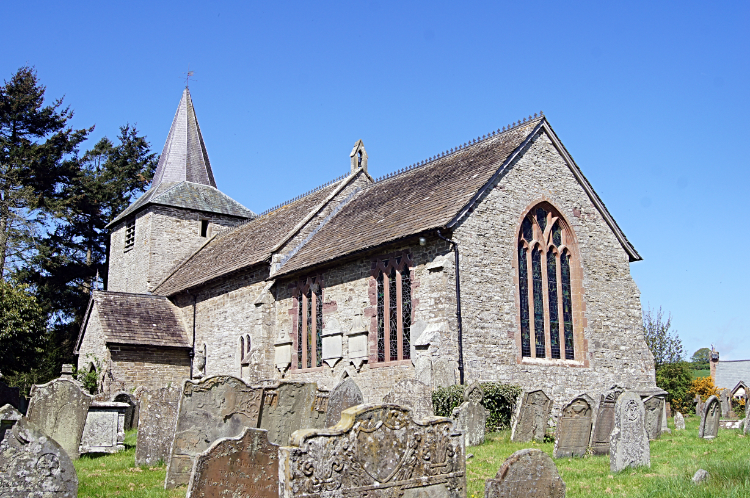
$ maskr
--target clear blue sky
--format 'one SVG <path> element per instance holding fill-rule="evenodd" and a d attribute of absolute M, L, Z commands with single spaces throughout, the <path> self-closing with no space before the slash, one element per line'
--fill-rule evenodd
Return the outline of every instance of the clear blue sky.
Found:
<path fill-rule="evenodd" d="M 219 188 L 254 211 L 262 211 L 347 172 L 350 147 L 361 137 L 368 150 L 370 172 L 375 176 L 401 168 L 543 109 L 549 121 L 645 261 L 630 265 L 645 306 L 665 308 L 689 353 L 715 343 L 725 360 L 750 358 L 747 296 L 750 241 L 747 224 L 750 63 L 750 2 L 338 2 L 24 2 L 3 3 L 3 48 L 0 54 L 0 78 L 7 79 L 23 64 L 34 65 L 51 98 L 62 96 L 75 111 L 75 126 L 97 125 L 93 138 L 114 137 L 120 125 L 134 122 L 160 153 L 179 100 L 188 66 L 196 72 L 190 87 Z"/>

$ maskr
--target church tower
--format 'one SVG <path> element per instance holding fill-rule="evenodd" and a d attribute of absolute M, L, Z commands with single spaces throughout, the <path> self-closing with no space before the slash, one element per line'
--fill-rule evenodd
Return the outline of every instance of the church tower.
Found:
<path fill-rule="evenodd" d="M 182 261 L 220 231 L 239 224 L 255 216 L 254 213 L 218 190 L 198 122 L 189 90 L 185 88 L 160 158 L 150 189 L 114 219 L 108 226 L 111 233 L 107 290 L 134 293 L 149 293 Z"/>

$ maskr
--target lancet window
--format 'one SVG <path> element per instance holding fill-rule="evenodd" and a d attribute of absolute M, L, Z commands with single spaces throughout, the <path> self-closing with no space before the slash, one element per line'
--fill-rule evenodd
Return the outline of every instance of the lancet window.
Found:
<path fill-rule="evenodd" d="M 376 279 L 377 293 L 377 362 L 384 362 L 405 360 L 410 358 L 410 332 L 412 315 L 412 299 L 411 272 L 409 266 L 411 262 L 407 254 L 402 255 L 378 262 Z"/>
<path fill-rule="evenodd" d="M 312 368 L 322 366 L 323 293 L 320 278 L 309 278 L 304 282 L 300 282 L 294 290 L 296 306 L 295 332 L 297 357 L 296 364 L 296 369 Z"/>
<path fill-rule="evenodd" d="M 571 360 L 575 359 L 572 273 L 574 253 L 574 239 L 572 231 L 561 215 L 547 202 L 533 208 L 522 220 L 518 241 L 518 270 L 521 341 L 521 356 L 528 357 Z"/>

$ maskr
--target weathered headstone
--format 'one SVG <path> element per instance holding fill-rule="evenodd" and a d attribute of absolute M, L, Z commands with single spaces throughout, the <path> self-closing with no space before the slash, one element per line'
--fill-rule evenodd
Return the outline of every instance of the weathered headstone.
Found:
<path fill-rule="evenodd" d="M 602 394 L 598 409 L 592 436 L 592 450 L 593 454 L 598 455 L 609 454 L 610 450 L 610 436 L 614 426 L 615 403 L 624 390 L 617 386 L 613 386 L 610 390 Z"/>
<path fill-rule="evenodd" d="M 2 373 L 0 373 L 0 407 L 9 404 L 19 411 L 23 412 L 25 408 L 24 398 L 20 394 L 20 389 L 17 387 L 10 387 L 4 382 Z"/>
<path fill-rule="evenodd" d="M 66 451 L 54 440 L 36 428 L 26 420 L 21 420 L 10 429 L 0 443 L 0 496 L 4 498 L 52 498 L 76 498 L 78 490 L 78 479 L 72 462 Z"/>
<path fill-rule="evenodd" d="M 730 416 L 731 404 L 731 397 L 729 389 L 722 389 L 720 392 L 721 416 L 723 418 L 727 418 Z"/>
<path fill-rule="evenodd" d="M 703 411 L 703 403 L 701 397 L 697 394 L 693 401 L 695 405 L 695 407 L 696 415 L 702 417 Z"/>
<path fill-rule="evenodd" d="M 484 443 L 486 423 L 489 413 L 482 404 L 484 396 L 484 392 L 479 383 L 475 381 L 464 390 L 464 402 L 458 407 L 453 410 L 452 415 L 456 430 L 463 431 L 465 442 L 466 446 L 475 446 Z"/>
<path fill-rule="evenodd" d="M 79 447 L 89 407 L 94 398 L 84 391 L 79 383 L 64 375 L 64 376 L 42 385 L 33 385 L 31 391 L 31 397 L 27 413 L 27 417 L 34 426 L 53 439 L 65 449 L 71 459 L 77 459 L 79 455 Z"/>
<path fill-rule="evenodd" d="M 166 462 L 168 461 L 175 430 L 179 399 L 182 390 L 178 387 L 166 387 L 153 391 L 144 391 L 140 397 L 139 417 L 135 459 L 135 465 L 153 465 L 160 461 Z"/>
<path fill-rule="evenodd" d="M 0 408 L 0 440 L 2 440 L 5 433 L 15 425 L 21 419 L 23 415 L 15 407 L 10 404 L 6 404 Z"/>
<path fill-rule="evenodd" d="M 508 498 L 521 497 L 548 498 L 564 498 L 566 490 L 565 483 L 561 478 L 553 461 L 547 454 L 538 449 L 524 449 L 516 452 L 505 461 L 499 470 L 495 478 L 486 480 L 485 487 L 485 498 Z"/>
<path fill-rule="evenodd" d="M 515 442 L 543 441 L 548 423 L 552 406 L 552 401 L 541 389 L 521 394 L 521 400 L 513 415 L 511 440 Z"/>
<path fill-rule="evenodd" d="M 718 433 L 720 417 L 720 403 L 717 397 L 712 395 L 707 400 L 704 405 L 702 417 L 699 428 L 699 436 L 705 439 L 712 439 L 717 437 Z"/>
<path fill-rule="evenodd" d="M 626 391 L 619 397 L 615 407 L 615 421 L 610 440 L 610 468 L 612 472 L 618 472 L 629 467 L 650 466 L 650 451 L 648 435 L 645 428 L 645 408 L 640 396 L 636 392 Z"/>
<path fill-rule="evenodd" d="M 411 379 L 405 379 L 397 382 L 389 393 L 383 398 L 383 402 L 405 406 L 412 410 L 414 419 L 420 419 L 434 415 L 432 403 L 432 391 L 430 387 L 419 381 Z"/>
<path fill-rule="evenodd" d="M 646 430 L 650 440 L 655 440 L 660 437 L 662 430 L 662 420 L 664 407 L 663 405 L 664 401 L 663 398 L 656 396 L 649 396 L 643 400 L 645 411 L 645 422 Z"/>
<path fill-rule="evenodd" d="M 586 454 L 591 437 L 592 419 L 593 414 L 592 401 L 588 396 L 583 395 L 575 398 L 568 405 L 564 407 L 557 424 L 554 450 L 553 457 L 558 458 L 573 456 L 582 456 Z"/>
<path fill-rule="evenodd" d="M 683 415 L 679 412 L 676 412 L 674 417 L 674 421 L 675 429 L 678 430 L 684 430 L 685 428 L 685 423 Z"/>
<path fill-rule="evenodd" d="M 216 441 L 206 450 L 196 457 L 187 492 L 187 498 L 222 497 L 232 497 L 277 498 L 279 494 L 278 446 L 268 442 L 267 430 L 248 428 L 238 438 L 223 438 Z"/>
<path fill-rule="evenodd" d="M 170 453 L 165 482 L 165 488 L 170 489 L 182 484 L 188 484 L 195 457 L 204 451 L 215 441 L 221 438 L 238 436 L 248 427 L 258 428 L 263 392 L 262 388 L 253 388 L 237 378 L 229 376 L 217 376 L 197 381 L 185 380 L 180 398 L 174 439 Z"/>
<path fill-rule="evenodd" d="M 126 410 L 124 422 L 124 429 L 129 430 L 137 427 L 138 423 L 138 402 L 135 395 L 120 391 L 113 396 L 112 395 L 111 401 L 116 402 L 125 403 L 129 405 L 128 409 Z"/>
<path fill-rule="evenodd" d="M 318 390 L 316 383 L 291 382 L 280 382 L 264 388 L 264 392 L 260 428 L 268 431 L 268 438 L 271 443 L 283 446 L 289 443 L 289 438 L 294 431 L 307 428 L 321 428 L 325 426 L 328 397 L 328 393 Z"/>
<path fill-rule="evenodd" d="M 353 406 L 364 403 L 363 394 L 352 378 L 348 377 L 337 385 L 330 393 L 328 400 L 325 423 L 325 427 L 331 427 L 339 422 L 342 411 Z"/>
<path fill-rule="evenodd" d="M 466 498 L 465 460 L 463 435 L 453 430 L 451 419 L 438 417 L 416 422 L 405 407 L 397 405 L 364 405 L 344 409 L 340 423 L 331 428 L 298 431 L 293 434 L 289 446 L 280 448 L 279 473 L 283 480 L 281 484 L 281 498 L 344 497 L 384 497 L 400 496 L 407 498 Z"/>
<path fill-rule="evenodd" d="M 666 402 L 665 405 L 665 414 L 667 418 L 672 418 L 673 414 L 671 408 L 671 404 L 668 402 Z M 665 425 L 664 423 L 663 426 Z"/>
<path fill-rule="evenodd" d="M 124 450 L 124 424 L 126 412 L 130 406 L 126 403 L 112 402 L 93 402 L 89 408 L 79 450 L 81 454 L 86 453 L 113 453 Z"/>

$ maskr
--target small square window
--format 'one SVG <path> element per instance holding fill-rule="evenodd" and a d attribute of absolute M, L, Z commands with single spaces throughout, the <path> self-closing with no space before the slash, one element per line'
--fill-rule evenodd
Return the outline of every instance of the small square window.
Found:
<path fill-rule="evenodd" d="M 201 220 L 201 227 L 200 236 L 205 238 L 208 234 L 209 220 Z"/>
<path fill-rule="evenodd" d="M 135 241 L 135 220 L 134 218 L 126 222 L 128 223 L 126 225 L 125 240 L 124 249 L 126 252 L 130 250 L 134 247 Z"/>

